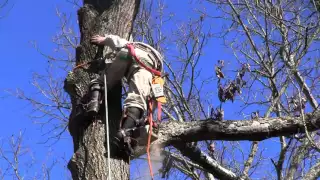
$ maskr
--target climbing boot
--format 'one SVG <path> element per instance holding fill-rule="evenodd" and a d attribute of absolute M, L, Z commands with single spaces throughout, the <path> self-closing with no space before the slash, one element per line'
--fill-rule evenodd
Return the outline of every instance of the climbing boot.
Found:
<path fill-rule="evenodd" d="M 130 156 L 133 155 L 133 151 L 135 147 L 136 147 L 138 143 L 135 139 L 140 135 L 137 127 L 140 127 L 144 125 L 144 121 L 142 117 L 143 113 L 142 109 L 141 109 L 134 107 L 127 107 L 129 108 L 125 109 L 124 114 L 121 125 L 121 129 L 117 132 L 116 139 L 116 143 L 119 148 L 119 149 L 124 150 L 126 154 Z"/>
<path fill-rule="evenodd" d="M 123 130 L 125 129 L 120 129 L 117 133 L 115 139 L 115 144 L 119 149 L 119 150 L 123 152 L 128 156 L 133 156 L 134 150 L 134 148 L 137 144 L 133 138 L 131 137 L 133 133 L 133 131 L 137 128 L 131 128 L 133 129 L 129 129 Z"/>
<path fill-rule="evenodd" d="M 100 106 L 101 96 L 102 93 L 100 92 L 103 90 L 102 85 L 98 83 L 95 83 L 91 85 L 90 90 L 90 100 L 88 104 L 87 105 L 87 112 L 89 116 L 94 116 L 98 114 Z"/>

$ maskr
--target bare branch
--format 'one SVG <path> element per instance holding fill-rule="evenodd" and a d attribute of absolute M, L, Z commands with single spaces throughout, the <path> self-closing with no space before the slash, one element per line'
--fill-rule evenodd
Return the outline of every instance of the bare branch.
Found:
<path fill-rule="evenodd" d="M 212 173 L 214 176 L 220 179 L 224 179 L 229 180 L 234 179 L 238 179 L 236 174 L 235 174 L 229 170 L 223 167 L 216 161 L 209 156 L 205 154 L 198 148 L 197 147 L 193 147 L 190 143 L 187 143 L 183 144 L 178 144 L 174 146 L 177 147 L 183 155 L 191 159 L 192 161 L 197 163 L 198 164 L 208 172 Z"/>
<path fill-rule="evenodd" d="M 303 180 L 315 180 L 319 178 L 320 176 L 320 162 L 317 162 L 314 166 L 310 168 L 309 172 L 303 177 Z"/>
<path fill-rule="evenodd" d="M 181 140 L 185 142 L 191 142 L 205 140 L 222 140 L 235 141 L 240 140 L 259 141 L 280 136 L 289 136 L 298 133 L 302 133 L 305 131 L 303 122 L 301 117 L 279 117 L 277 118 L 260 118 L 257 120 L 240 120 L 236 121 L 230 120 L 222 121 L 214 121 L 209 119 L 205 120 L 200 120 L 192 122 L 187 122 L 181 123 L 174 121 L 162 123 L 159 132 L 159 139 L 153 143 L 157 144 L 175 144 L 180 142 Z M 306 124 L 309 131 L 317 130 L 320 122 L 320 112 L 316 112 L 311 114 L 306 114 Z"/>

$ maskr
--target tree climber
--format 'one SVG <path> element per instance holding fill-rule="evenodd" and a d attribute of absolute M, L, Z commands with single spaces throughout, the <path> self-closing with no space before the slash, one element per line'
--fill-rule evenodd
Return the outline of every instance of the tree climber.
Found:
<path fill-rule="evenodd" d="M 136 127 L 143 126 L 145 122 L 143 116 L 147 109 L 147 98 L 151 97 L 152 90 L 151 86 L 155 72 L 161 73 L 163 67 L 163 59 L 159 52 L 147 44 L 140 42 L 130 42 L 116 35 L 107 35 L 103 36 L 95 35 L 91 38 L 91 42 L 98 45 L 103 45 L 109 47 L 114 53 L 114 58 L 107 66 L 107 70 L 105 71 L 107 79 L 108 89 L 111 89 L 115 84 L 120 82 L 123 77 L 125 77 L 129 86 L 128 95 L 124 101 L 123 116 L 120 122 L 120 129 L 117 134 L 116 137 L 118 141 L 118 146 L 123 145 L 126 151 L 129 155 L 132 154 L 134 144 L 131 138 L 133 134 L 133 129 Z M 95 115 L 98 113 L 100 106 L 100 101 L 103 84 L 103 80 L 100 75 L 100 78 L 92 80 L 90 87 L 90 98 L 87 110 L 88 114 Z M 137 61 L 134 60 L 134 53 L 139 59 L 141 64 Z M 134 48 L 133 53 L 131 48 Z"/>

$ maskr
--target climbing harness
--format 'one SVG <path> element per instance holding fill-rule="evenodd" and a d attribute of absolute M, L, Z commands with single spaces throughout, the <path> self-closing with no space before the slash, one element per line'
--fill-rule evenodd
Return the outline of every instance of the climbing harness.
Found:
<path fill-rule="evenodd" d="M 137 56 L 135 52 L 135 49 L 133 44 L 129 43 L 125 46 L 128 48 L 130 54 L 139 65 L 147 70 L 153 74 L 159 76 L 161 76 L 161 72 L 157 70 L 151 68 L 145 65 Z"/>

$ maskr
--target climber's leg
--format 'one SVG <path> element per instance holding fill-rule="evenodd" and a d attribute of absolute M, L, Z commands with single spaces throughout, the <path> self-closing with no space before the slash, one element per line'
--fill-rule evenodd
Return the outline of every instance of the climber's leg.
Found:
<path fill-rule="evenodd" d="M 121 127 L 116 136 L 119 145 L 119 147 L 121 143 L 124 147 L 124 148 L 128 155 L 130 155 L 133 153 L 133 149 L 135 145 L 136 144 L 132 138 L 134 132 L 137 127 L 145 125 L 144 124 L 143 113 L 142 109 L 141 109 L 134 107 L 128 107 L 124 112 L 123 118 L 121 123 Z"/>
<path fill-rule="evenodd" d="M 112 89 L 116 84 L 121 83 L 122 78 L 124 78 L 127 73 L 127 72 L 131 65 L 132 61 L 131 59 L 125 59 L 123 58 L 124 54 L 123 51 L 119 51 L 116 57 L 116 58 L 107 70 L 106 72 L 106 76 L 108 84 L 108 89 Z"/>
<path fill-rule="evenodd" d="M 152 74 L 148 71 L 139 67 L 137 70 L 133 71 L 134 72 L 131 76 L 129 82 L 129 89 L 127 98 L 124 101 L 124 106 L 125 112 L 121 123 L 119 132 L 117 134 L 117 138 L 121 144 L 122 141 L 123 145 L 128 154 L 131 155 L 135 146 L 138 142 L 135 141 L 136 136 L 133 136 L 136 128 L 140 126 L 144 126 L 144 120 L 143 116 L 147 109 L 147 105 L 146 100 L 150 93 L 151 89 L 150 85 L 152 80 Z M 132 68 L 137 68 L 133 66 Z"/>

